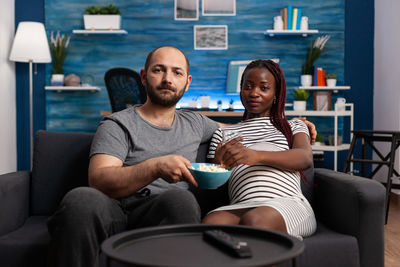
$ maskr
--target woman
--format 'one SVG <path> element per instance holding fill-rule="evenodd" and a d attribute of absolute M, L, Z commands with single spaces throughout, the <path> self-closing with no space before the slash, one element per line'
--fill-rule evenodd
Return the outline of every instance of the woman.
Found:
<path fill-rule="evenodd" d="M 208 157 L 213 158 L 213 162 L 221 164 L 228 168 L 234 168 L 228 183 L 230 205 L 221 207 L 211 212 L 203 219 L 203 223 L 212 224 L 236 224 L 252 226 L 282 231 L 301 239 L 312 234 L 316 228 L 315 216 L 311 207 L 301 191 L 301 171 L 311 167 L 313 158 L 307 126 L 300 120 L 287 120 L 284 113 L 286 94 L 286 82 L 279 65 L 270 60 L 256 60 L 249 64 L 242 75 L 240 96 L 245 109 L 243 120 L 239 123 L 216 131 L 212 139 Z M 225 131 L 232 131 L 242 136 L 222 144 Z"/>

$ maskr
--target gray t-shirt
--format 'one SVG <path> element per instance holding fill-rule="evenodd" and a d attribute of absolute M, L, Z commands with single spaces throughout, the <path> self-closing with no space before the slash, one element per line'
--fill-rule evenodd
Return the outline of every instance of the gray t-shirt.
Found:
<path fill-rule="evenodd" d="M 171 127 L 160 127 L 152 124 L 142 118 L 137 111 L 138 104 L 136 106 L 129 108 L 106 117 L 101 121 L 94 138 L 91 147 L 90 156 L 97 154 L 106 154 L 114 156 L 122 160 L 124 166 L 134 165 L 150 158 L 158 157 L 173 154 L 180 155 L 195 163 L 198 148 L 201 143 L 209 140 L 218 126 L 216 122 L 196 112 L 184 110 L 176 110 L 174 120 Z M 188 188 L 187 182 L 179 182 L 175 184 L 170 184 L 160 178 L 147 186 L 151 191 L 152 194 L 157 194 L 169 188 L 173 188 L 177 186 L 183 188 Z"/>

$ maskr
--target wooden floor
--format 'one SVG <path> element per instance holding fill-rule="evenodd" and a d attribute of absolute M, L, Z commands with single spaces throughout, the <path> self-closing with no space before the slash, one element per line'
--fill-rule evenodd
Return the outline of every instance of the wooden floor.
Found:
<path fill-rule="evenodd" d="M 388 222 L 385 228 L 385 267 L 396 267 L 400 266 L 400 195 L 392 194 L 391 201 L 392 199 L 389 209 L 389 213 Z"/>

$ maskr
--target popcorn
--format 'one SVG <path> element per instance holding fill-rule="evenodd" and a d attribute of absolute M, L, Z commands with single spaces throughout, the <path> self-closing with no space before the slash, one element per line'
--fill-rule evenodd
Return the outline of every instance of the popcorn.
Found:
<path fill-rule="evenodd" d="M 226 172 L 229 170 L 225 168 L 224 168 L 220 165 L 202 165 L 204 164 L 200 165 L 199 166 L 198 170 L 202 171 L 213 172 Z"/>

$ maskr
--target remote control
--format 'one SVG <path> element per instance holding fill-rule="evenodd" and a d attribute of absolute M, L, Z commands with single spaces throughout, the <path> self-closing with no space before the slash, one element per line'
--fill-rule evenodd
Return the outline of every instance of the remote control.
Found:
<path fill-rule="evenodd" d="M 208 230 L 203 232 L 203 239 L 213 244 L 237 257 L 243 258 L 247 258 L 252 256 L 251 251 L 247 243 L 248 242 L 243 242 L 235 239 L 227 233 L 221 230 Z"/>

